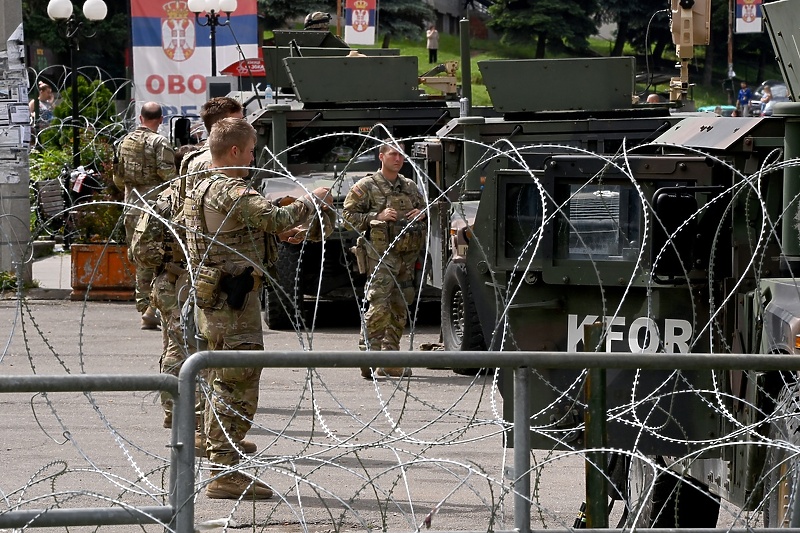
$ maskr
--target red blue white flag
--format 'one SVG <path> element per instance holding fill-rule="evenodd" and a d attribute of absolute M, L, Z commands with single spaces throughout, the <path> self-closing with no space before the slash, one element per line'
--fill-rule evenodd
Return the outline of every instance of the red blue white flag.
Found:
<path fill-rule="evenodd" d="M 375 45 L 377 10 L 377 0 L 346 0 L 345 11 L 345 28 L 344 39 L 346 43 L 353 45 Z"/>
<path fill-rule="evenodd" d="M 210 27 L 200 26 L 207 21 L 205 12 L 200 15 L 200 25 L 196 22 L 194 13 L 190 12 L 186 0 L 131 0 L 134 95 L 138 107 L 146 101 L 157 101 L 164 106 L 165 119 L 172 115 L 197 115 L 206 98 L 206 77 L 211 75 L 211 54 Z M 242 58 L 236 44 L 238 39 L 245 58 L 259 58 L 256 0 L 239 0 L 236 11 L 231 13 L 229 25 L 215 27 L 217 76 L 224 69 Z M 224 23 L 227 17 L 223 12 L 218 20 Z"/>
<path fill-rule="evenodd" d="M 736 0 L 736 8 L 735 33 L 759 33 L 763 31 L 762 26 L 762 0 Z"/>

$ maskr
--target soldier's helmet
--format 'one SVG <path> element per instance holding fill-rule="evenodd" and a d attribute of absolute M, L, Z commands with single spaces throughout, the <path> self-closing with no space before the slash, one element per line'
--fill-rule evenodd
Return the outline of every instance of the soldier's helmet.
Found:
<path fill-rule="evenodd" d="M 331 17 L 331 15 L 327 13 L 318 11 L 307 15 L 304 22 L 304 30 L 328 30 Z"/>

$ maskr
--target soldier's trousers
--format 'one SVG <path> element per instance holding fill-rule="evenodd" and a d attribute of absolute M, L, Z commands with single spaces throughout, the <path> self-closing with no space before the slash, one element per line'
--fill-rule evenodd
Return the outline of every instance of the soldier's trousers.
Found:
<path fill-rule="evenodd" d="M 164 271 L 153 280 L 151 300 L 153 306 L 160 311 L 162 331 L 162 354 L 160 360 L 160 372 L 169 374 L 177 377 L 184 361 L 192 354 L 206 347 L 199 345 L 193 319 L 190 324 L 182 318 L 182 306 L 188 296 L 188 276 L 183 276 L 174 282 L 172 275 Z M 171 414 L 173 407 L 173 398 L 169 393 L 161 392 L 161 404 L 166 414 Z M 198 390 L 195 406 L 196 415 L 203 416 L 205 405 L 205 396 Z M 190 308 L 187 313 L 194 313 Z M 205 371 L 200 377 L 205 378 Z"/>
<path fill-rule="evenodd" d="M 366 349 L 376 351 L 399 350 L 400 341 L 407 321 L 408 308 L 413 302 L 416 294 L 413 285 L 415 263 L 419 252 L 406 252 L 404 253 L 390 253 L 383 257 L 379 267 L 369 279 L 366 297 L 369 307 L 365 315 Z"/>
<path fill-rule="evenodd" d="M 239 456 L 232 444 L 241 441 L 252 426 L 252 421 L 257 409 L 261 368 L 218 368 L 212 370 L 212 397 L 205 407 L 205 431 L 207 438 L 207 450 L 211 461 L 218 464 L 229 465 L 238 464 Z M 233 310 L 224 302 L 219 309 L 207 308 L 200 311 L 200 326 L 203 336 L 208 340 L 208 350 L 263 350 L 263 339 L 260 302 L 257 290 L 248 293 L 242 310 Z"/>
<path fill-rule="evenodd" d="M 155 270 L 151 268 L 136 268 L 135 277 L 135 298 L 137 311 L 143 313 L 150 305 L 150 290 L 155 274 Z M 133 259 L 130 253 L 130 247 L 134 232 L 139 216 L 143 212 L 139 209 L 132 209 L 124 214 L 124 224 L 128 249 L 128 257 L 133 264 Z"/>

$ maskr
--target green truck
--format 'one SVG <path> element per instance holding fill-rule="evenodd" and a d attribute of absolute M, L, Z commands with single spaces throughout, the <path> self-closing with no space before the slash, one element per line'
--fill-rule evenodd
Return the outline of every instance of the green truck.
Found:
<path fill-rule="evenodd" d="M 471 116 L 455 118 L 434 137 L 414 144 L 413 155 L 430 180 L 431 217 L 439 225 L 431 243 L 432 283 L 441 290 L 442 338 L 447 350 L 589 351 L 675 354 L 675 370 L 608 370 L 606 393 L 608 413 L 606 439 L 606 468 L 610 498 L 625 501 L 624 526 L 715 527 L 721 499 L 748 511 L 763 511 L 765 525 L 777 527 L 790 524 L 799 439 L 797 371 L 681 371 L 681 353 L 796 354 L 800 348 L 800 240 L 796 220 L 800 183 L 800 103 L 778 103 L 771 118 L 731 118 L 685 111 L 686 106 L 635 103 L 633 59 L 622 58 L 483 62 L 478 65 L 499 117 Z M 586 447 L 586 372 L 529 368 L 532 449 L 571 450 Z M 798 3 L 785 0 L 763 5 L 787 85 L 796 101 L 800 84 L 792 65 L 800 64 L 797 48 Z M 514 419 L 511 369 L 498 369 L 506 421 Z M 533 98 L 528 88 L 544 79 L 557 80 L 561 90 Z M 598 343 L 587 341 L 584 331 L 596 324 L 600 334 Z"/>
<path fill-rule="evenodd" d="M 362 177 L 379 169 L 377 147 L 385 139 L 390 137 L 410 146 L 416 140 L 433 134 L 460 113 L 455 93 L 434 95 L 422 91 L 416 57 L 400 56 L 397 50 L 385 49 L 352 50 L 327 32 L 276 32 L 275 44 L 264 47 L 265 61 L 277 101 L 252 114 L 248 119 L 257 130 L 256 176 L 264 193 L 274 199 L 297 197 L 319 186 L 331 187 L 334 197 L 334 207 L 340 212 L 345 197 L 351 186 Z M 264 297 L 265 323 L 273 329 L 304 328 L 308 308 L 316 301 L 338 301 L 358 307 L 366 278 L 358 273 L 355 257 L 351 251 L 358 235 L 339 217 L 333 234 L 323 243 L 280 244 L 273 283 L 268 284 Z M 414 171 L 408 165 L 403 172 L 413 177 Z"/>

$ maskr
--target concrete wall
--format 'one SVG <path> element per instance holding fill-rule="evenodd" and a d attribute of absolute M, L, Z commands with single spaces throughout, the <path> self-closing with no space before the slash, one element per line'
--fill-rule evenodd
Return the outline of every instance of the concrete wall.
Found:
<path fill-rule="evenodd" d="M 4 0 L 0 7 L 0 223 L 0 272 L 14 271 L 24 281 L 31 280 L 30 243 L 30 215 L 28 155 L 30 136 L 30 129 L 28 125 L 28 106 L 27 73 L 25 68 L 21 0 Z"/>

